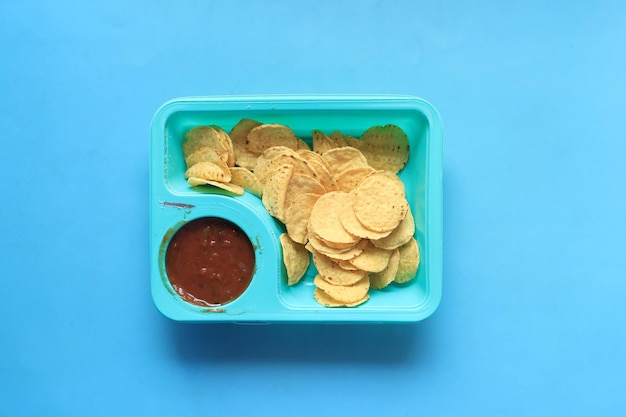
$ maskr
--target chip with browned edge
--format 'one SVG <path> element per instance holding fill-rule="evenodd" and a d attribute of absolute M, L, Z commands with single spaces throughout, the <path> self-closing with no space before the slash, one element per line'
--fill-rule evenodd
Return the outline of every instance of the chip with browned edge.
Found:
<path fill-rule="evenodd" d="M 379 170 L 386 170 L 396 174 L 405 166 L 409 156 L 409 142 L 406 134 L 399 126 L 389 124 L 384 126 L 374 126 L 364 132 L 360 139 L 359 149 L 366 157 L 369 165 Z"/>

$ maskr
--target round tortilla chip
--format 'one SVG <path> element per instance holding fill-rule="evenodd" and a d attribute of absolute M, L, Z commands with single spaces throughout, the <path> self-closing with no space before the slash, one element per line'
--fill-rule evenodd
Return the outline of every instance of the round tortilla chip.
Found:
<path fill-rule="evenodd" d="M 349 197 L 347 200 L 343 210 L 339 214 L 340 220 L 345 229 L 350 233 L 365 239 L 379 239 L 389 235 L 393 231 L 378 232 L 365 228 L 356 217 L 353 206 L 355 196 L 354 193 L 349 193 Z"/>
<path fill-rule="evenodd" d="M 349 146 L 340 131 L 336 130 L 327 136 L 339 147 L 344 147 Z"/>
<path fill-rule="evenodd" d="M 388 264 L 386 268 L 380 272 L 376 273 L 370 273 L 370 285 L 372 289 L 382 289 L 395 280 L 399 266 L 399 249 L 394 249 L 391 254 Z"/>
<path fill-rule="evenodd" d="M 348 193 L 338 191 L 334 191 L 322 195 L 317 201 L 313 207 L 310 217 L 308 226 L 309 232 L 324 240 L 328 246 L 340 249 L 354 246 L 361 239 L 345 230 L 339 218 L 339 213 L 346 204 L 348 197 Z"/>
<path fill-rule="evenodd" d="M 289 165 L 282 165 L 275 170 L 273 175 L 269 178 L 263 188 L 262 198 L 262 202 L 269 214 L 273 216 L 284 223 L 284 219 L 285 209 L 284 204 L 289 180 L 293 172 L 293 166 Z"/>
<path fill-rule="evenodd" d="M 215 163 L 219 161 L 224 161 L 220 157 L 215 149 L 207 146 L 198 149 L 191 154 L 186 157 L 185 160 L 187 167 L 191 167 L 196 164 L 202 162 L 211 162 Z"/>
<path fill-rule="evenodd" d="M 229 167 L 234 167 L 234 151 L 232 141 L 227 132 L 220 127 L 216 125 L 210 125 L 209 127 L 213 128 L 219 133 L 221 146 L 222 151 L 218 152 L 220 156 Z"/>
<path fill-rule="evenodd" d="M 185 162 L 189 168 L 200 162 L 211 162 L 215 163 L 219 161 L 225 162 L 218 154 L 216 150 L 208 146 L 204 146 L 196 150 L 190 155 L 185 158 Z"/>
<path fill-rule="evenodd" d="M 350 271 L 356 271 L 360 269 L 350 263 L 350 260 L 333 260 L 344 269 Z"/>
<path fill-rule="evenodd" d="M 312 233 L 307 234 L 308 244 L 311 247 L 310 251 L 316 250 L 334 260 L 350 260 L 362 252 L 367 242 L 366 240 L 362 240 L 351 248 L 343 249 L 338 249 L 327 246 L 327 243 Z"/>
<path fill-rule="evenodd" d="M 287 284 L 290 286 L 294 285 L 299 282 L 306 272 L 310 263 L 310 256 L 308 251 L 304 247 L 304 245 L 295 242 L 284 232 L 279 238 L 283 252 L 283 260 L 287 273 Z"/>
<path fill-rule="evenodd" d="M 300 138 L 296 138 L 297 140 L 297 150 L 310 150 L 310 148 L 308 144 L 303 140 Z"/>
<path fill-rule="evenodd" d="M 314 194 L 321 195 L 325 193 L 324 187 L 312 176 L 304 174 L 293 173 L 290 179 L 287 187 L 287 191 L 285 199 L 285 207 L 287 209 L 300 194 Z"/>
<path fill-rule="evenodd" d="M 326 293 L 331 298 L 340 302 L 349 303 L 353 303 L 364 298 L 368 293 L 370 286 L 370 282 L 367 274 L 363 276 L 360 280 L 353 284 L 349 285 L 337 285 L 329 283 L 325 278 L 318 274 L 314 280 L 314 285 Z"/>
<path fill-rule="evenodd" d="M 349 261 L 353 265 L 358 268 L 370 272 L 381 272 L 386 268 L 392 255 L 392 251 L 378 248 L 369 242 L 361 253 Z"/>
<path fill-rule="evenodd" d="M 387 237 L 377 239 L 373 239 L 372 242 L 375 246 L 384 249 L 394 249 L 408 242 L 413 236 L 415 232 L 415 227 L 414 218 L 410 209 L 409 209 L 403 220 L 400 223 Z"/>
<path fill-rule="evenodd" d="M 338 187 L 336 181 L 330 172 L 325 166 L 326 165 L 314 160 L 309 161 L 309 165 L 312 169 L 314 173 L 314 177 L 323 185 L 326 192 L 338 191 Z"/>
<path fill-rule="evenodd" d="M 361 166 L 357 167 L 349 168 L 343 171 L 336 176 L 336 182 L 339 190 L 343 191 L 350 192 L 355 189 L 362 180 L 369 175 L 375 171 L 374 168 L 367 166 Z"/>
<path fill-rule="evenodd" d="M 194 128 L 193 128 L 187 132 L 183 140 L 182 145 L 183 154 L 186 159 L 193 153 L 201 148 L 206 147 L 214 149 L 218 154 L 218 155 L 228 150 L 224 146 L 223 140 L 219 132 L 211 126 L 199 126 Z"/>
<path fill-rule="evenodd" d="M 188 177 L 188 183 L 192 186 L 206 185 L 210 185 L 227 191 L 234 194 L 239 195 L 243 195 L 245 190 L 241 186 L 227 182 L 221 182 L 203 179 L 204 178 Z"/>
<path fill-rule="evenodd" d="M 298 150 L 297 153 L 308 162 L 308 165 L 311 169 L 314 177 L 323 185 L 327 192 L 330 191 L 334 191 L 338 190 L 336 182 L 330 170 L 330 167 L 326 161 L 318 154 L 316 152 L 304 150 Z"/>
<path fill-rule="evenodd" d="M 317 153 L 321 155 L 328 150 L 332 149 L 337 147 L 337 144 L 330 138 L 326 134 L 319 130 L 312 130 L 312 150 Z"/>
<path fill-rule="evenodd" d="M 325 280 L 335 285 L 351 285 L 361 280 L 366 273 L 366 271 L 360 270 L 347 270 L 343 268 L 337 263 L 330 258 L 319 252 L 320 251 L 313 250 L 312 252 L 313 262 L 319 274 L 324 277 Z"/>
<path fill-rule="evenodd" d="M 278 124 L 263 124 L 250 130 L 247 136 L 246 147 L 249 152 L 260 154 L 267 149 L 274 146 L 284 146 L 294 150 L 297 149 L 298 144 L 297 139 L 294 133 L 289 127 Z"/>
<path fill-rule="evenodd" d="M 219 160 L 215 162 L 199 162 L 190 167 L 184 174 L 185 178 L 193 177 L 222 182 L 230 182 L 232 176 L 230 170 L 224 161 Z"/>
<path fill-rule="evenodd" d="M 237 165 L 251 170 L 254 168 L 258 154 L 248 151 L 246 145 L 248 133 L 254 128 L 263 124 L 255 120 L 244 118 L 239 121 L 231 130 L 229 135 L 231 139 L 233 147 L 235 163 Z"/>
<path fill-rule="evenodd" d="M 322 290 L 316 287 L 313 294 L 316 301 L 320 304 L 327 307 L 354 307 L 359 305 L 365 302 L 369 299 L 369 294 L 367 294 L 361 299 L 351 303 L 346 303 L 335 300 L 332 298 Z"/>
<path fill-rule="evenodd" d="M 323 159 L 321 155 L 315 152 L 310 150 L 299 149 L 295 152 L 299 155 L 304 159 L 310 162 L 315 161 L 324 166 L 329 173 L 330 171 L 330 167 L 327 162 Z"/>
<path fill-rule="evenodd" d="M 360 149 L 361 143 L 362 142 L 358 139 L 352 136 L 346 135 L 342 135 L 342 139 L 346 142 L 347 146 L 350 146 L 355 148 Z"/>
<path fill-rule="evenodd" d="M 361 137 L 359 148 L 367 159 L 369 165 L 379 170 L 386 170 L 396 174 L 405 166 L 409 156 L 409 141 L 405 132 L 399 126 L 389 124 L 384 126 L 374 126 L 365 131 Z"/>
<path fill-rule="evenodd" d="M 291 165 L 294 169 L 294 173 L 305 174 L 313 174 L 313 170 L 304 159 L 291 149 L 283 146 L 275 146 L 264 151 L 259 157 L 253 171 L 260 183 L 264 185 L 278 167 L 285 165 Z"/>
<path fill-rule="evenodd" d="M 242 167 L 233 167 L 230 169 L 232 178 L 231 177 L 231 182 L 238 185 L 242 186 L 250 192 L 260 197 L 261 197 L 263 192 L 263 188 L 256 177 L 254 173 L 247 169 Z"/>
<path fill-rule="evenodd" d="M 362 180 L 354 191 L 353 209 L 357 218 L 363 226 L 371 230 L 379 232 L 384 232 L 392 230 L 400 223 L 405 216 L 408 209 L 408 204 L 405 194 L 404 186 L 400 179 L 394 174 L 387 171 L 376 171 Z"/>
<path fill-rule="evenodd" d="M 331 173 L 335 177 L 348 168 L 363 167 L 369 167 L 365 157 L 358 149 L 351 147 L 340 147 L 328 150 L 322 154 L 322 158 L 327 161 Z"/>
<path fill-rule="evenodd" d="M 308 223 L 311 211 L 315 203 L 320 197 L 320 195 L 307 193 L 298 194 L 290 205 L 286 208 L 285 215 L 285 225 L 288 233 L 292 240 L 301 244 L 305 244 L 307 240 L 308 228 Z"/>
<path fill-rule="evenodd" d="M 397 283 L 406 283 L 413 279 L 416 275 L 419 267 L 420 259 L 420 254 L 417 242 L 413 237 L 408 242 L 398 248 L 399 254 L 399 266 L 394 281 Z"/>

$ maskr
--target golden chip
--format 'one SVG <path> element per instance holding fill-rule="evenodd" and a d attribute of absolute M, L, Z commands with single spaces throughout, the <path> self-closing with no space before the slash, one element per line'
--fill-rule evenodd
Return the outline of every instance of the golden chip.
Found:
<path fill-rule="evenodd" d="M 196 164 L 202 162 L 210 162 L 215 163 L 218 161 L 223 161 L 215 150 L 216 149 L 206 146 L 198 149 L 191 154 L 186 157 L 185 160 L 188 167 L 191 167 Z"/>
<path fill-rule="evenodd" d="M 243 195 L 244 191 L 243 187 L 239 186 L 239 185 L 227 182 L 223 182 L 208 180 L 202 178 L 190 177 L 187 182 L 192 186 L 206 185 L 210 185 L 215 187 L 220 188 L 234 194 L 239 195 Z"/>
<path fill-rule="evenodd" d="M 308 175 L 293 173 L 289 181 L 285 201 L 285 208 L 288 208 L 299 194 L 314 194 L 321 195 L 325 193 L 324 187 L 313 177 Z"/>
<path fill-rule="evenodd" d="M 326 161 L 318 154 L 312 151 L 302 150 L 298 150 L 297 152 L 299 156 L 306 160 L 312 171 L 312 175 L 323 185 L 327 192 L 339 190 L 338 189 L 336 182 L 330 170 L 330 167 Z"/>
<path fill-rule="evenodd" d="M 333 260 L 344 269 L 350 271 L 356 271 L 361 269 L 359 268 L 358 268 L 351 263 L 350 260 Z"/>
<path fill-rule="evenodd" d="M 336 181 L 326 166 L 326 165 L 315 160 L 309 160 L 309 165 L 312 169 L 314 173 L 314 177 L 319 181 L 327 192 L 335 191 L 339 190 Z"/>
<path fill-rule="evenodd" d="M 220 127 L 216 125 L 210 125 L 210 127 L 217 131 L 220 137 L 221 148 L 224 151 L 218 152 L 221 159 L 230 167 L 234 167 L 234 151 L 232 141 L 227 132 L 226 132 Z"/>
<path fill-rule="evenodd" d="M 274 173 L 267 181 L 263 189 L 262 198 L 262 202 L 270 215 L 275 217 L 284 223 L 284 204 L 288 183 L 293 171 L 293 166 L 289 165 L 282 165 L 274 171 Z"/>
<path fill-rule="evenodd" d="M 361 253 L 349 261 L 353 265 L 358 268 L 370 272 L 381 272 L 386 268 L 389 262 L 392 252 L 387 250 L 378 248 L 369 242 Z"/>
<path fill-rule="evenodd" d="M 349 146 L 340 131 L 335 131 L 328 135 L 328 136 L 337 146 L 338 147 L 342 147 Z"/>
<path fill-rule="evenodd" d="M 246 148 L 247 136 L 251 129 L 261 125 L 260 122 L 250 119 L 243 118 L 231 130 L 229 135 L 232 141 L 236 165 L 249 169 L 253 169 L 255 165 L 258 154 L 251 152 Z"/>
<path fill-rule="evenodd" d="M 304 247 L 304 245 L 294 242 L 285 232 L 279 237 L 283 252 L 283 261 L 286 268 L 288 280 L 287 284 L 290 286 L 294 285 L 299 282 L 306 272 L 310 262 L 310 256 L 308 251 Z"/>
<path fill-rule="evenodd" d="M 386 268 L 380 272 L 376 273 L 370 273 L 370 285 L 372 289 L 380 289 L 384 288 L 392 282 L 396 276 L 399 266 L 399 249 L 394 249 L 391 254 Z"/>
<path fill-rule="evenodd" d="M 320 130 L 312 130 L 312 150 L 317 153 L 321 155 L 326 151 L 337 147 L 337 144 L 330 138 Z"/>
<path fill-rule="evenodd" d="M 231 182 L 238 185 L 242 186 L 250 192 L 260 197 L 262 196 L 263 187 L 262 186 L 257 179 L 254 173 L 247 169 L 242 167 L 231 167 Z"/>
<path fill-rule="evenodd" d="M 411 210 L 409 209 L 403 220 L 400 223 L 387 237 L 372 240 L 372 243 L 379 248 L 388 249 L 394 249 L 408 242 L 415 233 L 415 228 L 414 219 Z"/>
<path fill-rule="evenodd" d="M 408 242 L 398 248 L 399 254 L 399 267 L 394 281 L 397 283 L 404 283 L 413 279 L 416 275 L 418 268 L 419 268 L 420 258 L 419 248 L 417 242 L 413 237 Z"/>
<path fill-rule="evenodd" d="M 313 258 L 313 262 L 319 274 L 323 276 L 325 280 L 335 285 L 351 285 L 361 280 L 366 273 L 366 271 L 360 270 L 348 270 L 344 269 L 337 263 L 323 254 L 315 250 L 311 251 Z"/>
<path fill-rule="evenodd" d="M 301 138 L 297 138 L 297 150 L 310 150 L 310 148 L 308 144 L 303 140 Z"/>
<path fill-rule="evenodd" d="M 223 139 L 218 131 L 209 126 L 198 126 L 188 131 L 183 141 L 182 146 L 183 154 L 186 159 L 193 153 L 201 148 L 206 147 L 214 149 L 219 155 L 228 149 L 224 148 Z"/>
<path fill-rule="evenodd" d="M 255 174 L 259 180 L 264 179 L 271 174 L 267 172 L 272 169 L 272 163 L 285 156 L 291 157 L 297 153 L 292 149 L 282 146 L 274 146 L 267 149 L 257 157 L 255 166 L 251 169 Z M 291 164 L 291 160 L 289 158 L 279 165 L 286 164 Z"/>
<path fill-rule="evenodd" d="M 354 137 L 349 135 L 343 134 L 339 131 L 334 131 L 328 136 L 339 146 L 337 147 L 349 146 L 354 148 L 359 149 L 361 142 L 360 140 Z"/>
<path fill-rule="evenodd" d="M 295 152 L 304 159 L 310 162 L 314 161 L 317 162 L 322 165 L 326 168 L 326 170 L 330 172 L 330 167 L 327 162 L 323 159 L 321 155 L 313 151 L 304 149 L 299 149 Z"/>
<path fill-rule="evenodd" d="M 345 230 L 339 218 L 339 214 L 348 199 L 348 194 L 344 192 L 335 191 L 324 194 L 317 201 L 312 209 L 308 227 L 309 232 L 324 240 L 328 246 L 339 249 L 353 246 L 361 239 Z"/>
<path fill-rule="evenodd" d="M 254 169 L 254 172 L 259 182 L 263 185 L 267 182 L 268 178 L 272 176 L 277 168 L 284 165 L 291 165 L 294 169 L 294 173 L 313 175 L 313 171 L 306 160 L 298 155 L 296 152 L 289 148 L 282 146 L 275 146 L 268 149 L 261 154 L 258 159 Z"/>
<path fill-rule="evenodd" d="M 307 240 L 308 228 L 308 222 L 312 208 L 317 200 L 319 199 L 320 195 L 316 194 L 305 193 L 303 194 L 298 194 L 290 205 L 285 209 L 285 226 L 290 237 L 296 242 L 305 244 Z"/>
<path fill-rule="evenodd" d="M 369 167 L 366 159 L 358 149 L 351 147 L 340 147 L 328 150 L 322 154 L 322 158 L 327 162 L 333 176 L 337 176 L 347 169 L 358 167 Z"/>
<path fill-rule="evenodd" d="M 327 243 L 312 233 L 309 233 L 307 237 L 308 241 L 307 246 L 310 246 L 309 250 L 311 251 L 316 250 L 321 253 L 334 260 L 350 260 L 362 252 L 367 242 L 366 240 L 362 240 L 351 248 L 343 249 L 338 249 L 327 246 Z"/>
<path fill-rule="evenodd" d="M 354 193 L 349 193 L 343 210 L 339 213 L 340 220 L 345 229 L 350 233 L 365 239 L 379 239 L 389 235 L 393 231 L 378 232 L 365 228 L 356 217 L 353 206 L 355 197 Z"/>
<path fill-rule="evenodd" d="M 404 186 L 400 179 L 395 175 L 387 171 L 378 171 L 371 174 L 362 180 L 354 191 L 354 195 L 353 208 L 356 216 L 363 226 L 371 230 L 382 232 L 393 230 L 402 220 L 405 216 L 408 209 L 408 204 L 405 194 Z"/>
<path fill-rule="evenodd" d="M 193 177 L 222 182 L 230 182 L 231 178 L 231 172 L 225 162 L 219 160 L 215 162 L 199 162 L 189 168 L 184 174 L 185 178 Z"/>
<path fill-rule="evenodd" d="M 286 126 L 278 124 L 264 124 L 253 128 L 248 134 L 247 137 L 246 147 L 249 152 L 260 154 L 267 149 L 274 146 L 284 146 L 294 150 L 297 149 L 298 142 L 296 137 L 292 130 Z"/>
<path fill-rule="evenodd" d="M 395 174 L 399 172 L 405 165 L 408 159 L 409 153 L 409 142 L 406 134 L 400 127 L 389 124 L 384 126 L 374 126 L 367 130 L 361 137 L 359 148 L 367 159 L 369 165 L 379 170 L 386 170 Z"/>
<path fill-rule="evenodd" d="M 331 298 L 338 301 L 346 303 L 353 303 L 364 298 L 367 294 L 370 287 L 370 283 L 368 275 L 364 275 L 360 280 L 353 284 L 349 285 L 337 285 L 329 283 L 325 278 L 318 274 L 314 280 L 314 285 L 326 293 Z"/>
<path fill-rule="evenodd" d="M 367 294 L 361 299 L 351 303 L 346 303 L 335 300 L 332 298 L 322 290 L 316 287 L 313 294 L 315 299 L 318 303 L 327 307 L 353 307 L 361 304 L 365 302 L 369 299 L 369 294 Z"/>
<path fill-rule="evenodd" d="M 366 177 L 376 170 L 369 166 L 360 166 L 346 169 L 340 173 L 336 177 L 336 182 L 339 190 L 349 192 L 355 189 L 358 184 Z"/>

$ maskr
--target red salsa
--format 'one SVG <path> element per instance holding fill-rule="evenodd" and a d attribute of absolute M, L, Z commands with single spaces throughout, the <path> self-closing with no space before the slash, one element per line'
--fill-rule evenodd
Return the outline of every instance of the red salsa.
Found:
<path fill-rule="evenodd" d="M 252 278 L 255 262 L 255 255 L 253 246 L 246 234 L 236 225 L 226 220 L 213 217 L 206 217 L 191 221 L 179 229 L 172 238 L 168 246 L 165 259 L 167 276 L 174 290 L 185 300 L 196 305 L 207 306 L 224 304 L 238 297 L 246 290 Z"/>

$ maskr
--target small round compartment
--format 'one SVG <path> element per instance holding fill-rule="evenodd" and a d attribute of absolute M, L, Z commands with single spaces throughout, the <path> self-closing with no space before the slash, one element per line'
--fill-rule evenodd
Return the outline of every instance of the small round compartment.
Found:
<path fill-rule="evenodd" d="M 282 231 L 279 226 L 264 209 L 261 202 L 256 196 L 247 193 L 239 197 L 217 194 L 202 194 L 174 198 L 175 203 L 164 204 L 160 210 L 153 242 L 158 244 L 153 247 L 153 256 L 158 266 L 152 279 L 153 298 L 158 309 L 167 317 L 181 321 L 206 321 L 209 313 L 213 320 L 227 321 L 231 317 L 252 313 L 261 314 L 267 311 L 275 311 L 279 302 L 277 294 L 280 280 L 282 279 L 278 237 Z M 167 251 L 177 233 L 188 225 L 205 218 L 216 218 L 236 225 L 244 234 L 254 250 L 254 267 L 249 285 L 238 295 L 227 301 L 194 302 L 193 297 L 187 297 L 175 288 L 168 275 L 166 264 Z"/>
<path fill-rule="evenodd" d="M 255 251 L 252 243 L 244 231 L 233 222 L 217 217 L 201 217 L 184 224 L 173 234 L 165 253 L 165 268 L 167 277 L 174 291 L 183 299 L 192 304 L 204 307 L 224 305 L 236 299 L 244 293 L 249 286 L 254 275 L 255 263 Z"/>

